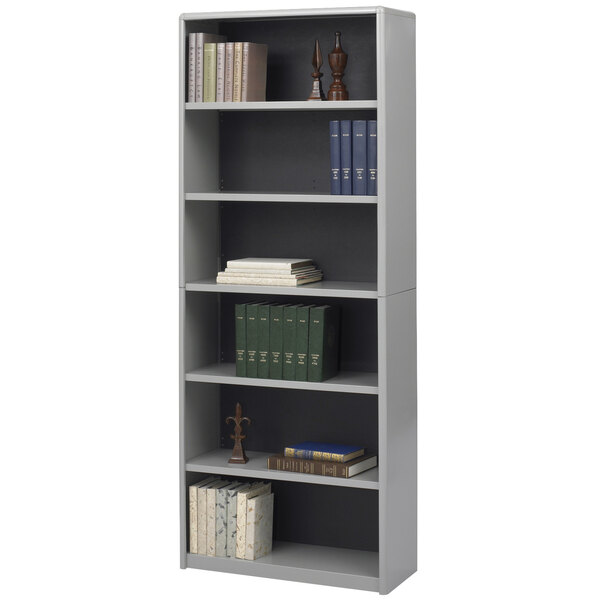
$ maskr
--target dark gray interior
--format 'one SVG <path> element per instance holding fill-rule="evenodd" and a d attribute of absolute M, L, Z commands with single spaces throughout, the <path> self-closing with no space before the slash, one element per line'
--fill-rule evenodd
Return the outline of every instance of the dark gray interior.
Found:
<path fill-rule="evenodd" d="M 329 121 L 345 119 L 352 120 L 377 118 L 375 109 L 354 111 L 220 111 L 220 167 L 221 187 L 223 191 L 230 191 L 328 194 L 330 190 L 329 131 Z"/>
<path fill-rule="evenodd" d="M 340 281 L 356 281 L 373 282 L 377 280 L 377 206 L 368 204 L 268 203 L 263 202 L 224 202 L 221 206 L 221 262 L 224 269 L 228 260 L 249 256 L 272 257 L 309 257 L 322 269 L 326 279 Z"/>

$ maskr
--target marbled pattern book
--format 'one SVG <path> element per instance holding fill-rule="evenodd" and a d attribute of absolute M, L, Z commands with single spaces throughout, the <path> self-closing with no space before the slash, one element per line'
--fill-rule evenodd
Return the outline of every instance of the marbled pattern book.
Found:
<path fill-rule="evenodd" d="M 240 486 L 240 482 L 232 482 L 231 484 L 218 490 L 216 494 L 215 519 L 215 555 L 221 557 L 226 557 L 227 537 L 227 503 L 228 493 L 234 491 Z"/>
<path fill-rule="evenodd" d="M 270 553 L 272 549 L 274 494 L 267 494 L 258 496 L 247 501 L 247 516 L 245 560 L 255 560 L 264 556 Z"/>
<path fill-rule="evenodd" d="M 206 537 L 206 554 L 209 556 L 216 556 L 216 496 L 218 489 L 232 485 L 229 481 L 219 481 L 214 485 L 210 485 L 207 490 L 206 511 L 206 528 L 207 532 Z"/>
<path fill-rule="evenodd" d="M 227 490 L 227 520 L 226 535 L 227 539 L 226 544 L 226 557 L 235 557 L 236 534 L 237 516 L 237 494 L 250 489 L 251 484 L 246 483 L 232 490 Z"/>
<path fill-rule="evenodd" d="M 259 495 L 271 493 L 271 483 L 260 482 L 253 485 L 249 490 L 242 492 L 237 495 L 237 511 L 236 534 L 236 546 L 235 557 L 242 559 L 245 557 L 246 539 L 247 504 L 248 499 L 253 498 Z"/>
<path fill-rule="evenodd" d="M 198 554 L 198 502 L 199 488 L 203 487 L 215 479 L 214 475 L 190 486 L 189 487 L 189 516 L 190 528 L 189 530 L 190 536 L 189 535 L 190 553 L 194 554 Z"/>

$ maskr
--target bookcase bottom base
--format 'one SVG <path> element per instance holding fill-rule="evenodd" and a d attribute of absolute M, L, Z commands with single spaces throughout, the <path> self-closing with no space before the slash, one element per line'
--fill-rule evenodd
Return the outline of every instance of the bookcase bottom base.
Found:
<path fill-rule="evenodd" d="M 255 561 L 248 561 L 239 559 L 211 557 L 187 553 L 187 566 L 193 568 L 256 576 L 370 591 L 379 591 L 379 556 L 377 552 L 371 552 L 285 542 L 274 542 L 273 550 L 271 554 Z"/>

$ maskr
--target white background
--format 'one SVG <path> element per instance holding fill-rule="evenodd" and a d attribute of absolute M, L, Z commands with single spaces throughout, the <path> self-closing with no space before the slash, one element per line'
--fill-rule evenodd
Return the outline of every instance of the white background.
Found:
<path fill-rule="evenodd" d="M 178 569 L 177 396 L 177 42 L 179 13 L 205 10 L 282 8 L 285 2 L 99 2 L 4 2 L 0 19 L 0 450 L 2 491 L 0 495 L 0 594 L 5 598 L 153 598 L 248 597 L 359 598 L 367 593 Z M 394 593 L 406 599 L 597 599 L 600 537 L 599 492 L 600 187 L 598 181 L 600 126 L 598 4 L 593 2 L 388 1 L 390 6 L 417 12 L 418 134 L 418 270 L 420 434 L 419 571 Z M 290 7 L 317 5 L 296 0 Z"/>

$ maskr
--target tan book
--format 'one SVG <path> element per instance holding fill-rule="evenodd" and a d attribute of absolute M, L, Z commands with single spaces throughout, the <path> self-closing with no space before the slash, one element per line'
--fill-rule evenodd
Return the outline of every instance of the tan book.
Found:
<path fill-rule="evenodd" d="M 242 53 L 242 69 L 241 102 L 252 102 L 265 101 L 266 97 L 267 52 L 267 45 L 248 42 L 244 42 Z"/>
<path fill-rule="evenodd" d="M 205 480 L 206 484 L 197 487 L 197 522 L 196 526 L 197 544 L 197 554 L 207 555 L 207 489 L 215 485 L 222 480 L 217 476 L 213 476 Z M 192 529 L 193 525 L 190 521 L 190 526 Z"/>
<path fill-rule="evenodd" d="M 264 556 L 270 553 L 272 549 L 274 494 L 264 494 L 248 500 L 247 505 L 247 522 L 245 560 L 255 560 Z"/>
<path fill-rule="evenodd" d="M 190 553 L 194 554 L 198 554 L 198 489 L 208 484 L 216 478 L 213 476 L 207 478 L 200 482 L 189 486 L 189 536 Z"/>
<path fill-rule="evenodd" d="M 195 39 L 195 93 L 195 102 L 203 102 L 204 61 L 204 44 L 211 42 L 226 42 L 226 37 L 221 35 L 205 33 L 197 33 Z M 194 102 L 194 99 L 188 101 Z"/>
<path fill-rule="evenodd" d="M 224 102 L 225 75 L 226 65 L 225 63 L 226 59 L 225 46 L 225 42 L 217 43 L 216 57 L 217 55 L 216 66 L 216 102 Z"/>
<path fill-rule="evenodd" d="M 217 481 L 217 482 L 208 486 L 206 500 L 206 554 L 210 556 L 216 556 L 216 493 L 218 489 L 231 485 L 231 483 L 227 481 Z"/>
<path fill-rule="evenodd" d="M 240 102 L 241 100 L 242 67 L 242 60 L 243 42 L 234 42 L 234 58 L 233 81 L 233 102 Z"/>
<path fill-rule="evenodd" d="M 317 282 L 323 279 L 322 275 L 318 275 L 299 279 L 281 279 L 258 276 L 251 277 L 249 276 L 239 277 L 219 274 L 215 283 L 245 285 L 260 285 L 267 286 L 290 287 L 297 287 L 306 284 Z"/>
<path fill-rule="evenodd" d="M 190 33 L 188 37 L 188 102 L 196 102 L 196 56 L 197 52 L 196 47 L 197 37 L 197 33 Z"/>
<path fill-rule="evenodd" d="M 271 483 L 258 482 L 248 490 L 237 494 L 237 511 L 236 538 L 235 557 L 241 559 L 245 558 L 246 542 L 247 508 L 247 504 L 248 500 L 261 495 L 271 493 Z"/>
<path fill-rule="evenodd" d="M 205 102 L 216 102 L 216 43 L 204 43 L 204 62 L 203 101 Z"/>
<path fill-rule="evenodd" d="M 234 67 L 234 42 L 227 42 L 225 46 L 225 82 L 224 101 L 229 102 L 233 101 L 233 89 Z"/>

